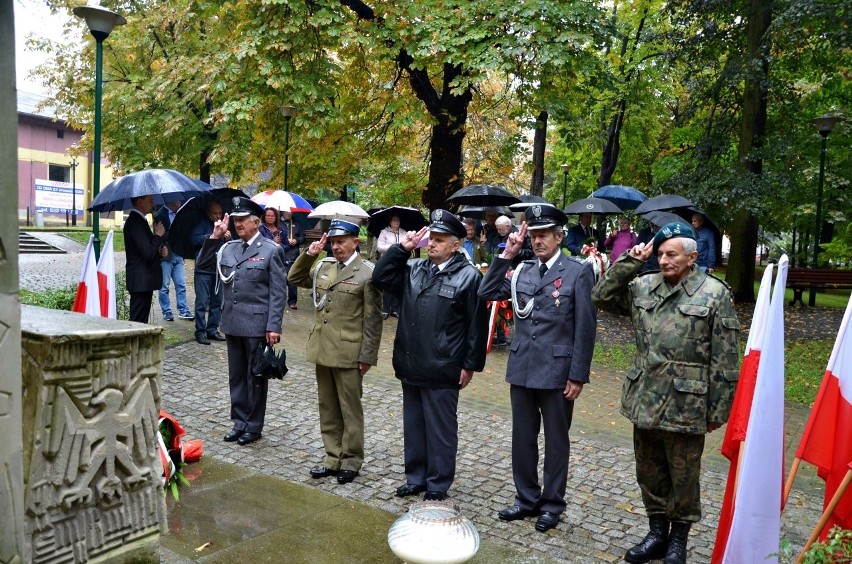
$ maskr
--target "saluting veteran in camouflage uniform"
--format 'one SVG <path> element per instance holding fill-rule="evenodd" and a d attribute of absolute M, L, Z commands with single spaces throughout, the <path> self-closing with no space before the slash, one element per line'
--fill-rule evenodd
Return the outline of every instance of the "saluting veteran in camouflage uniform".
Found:
<path fill-rule="evenodd" d="M 705 433 L 717 429 L 727 420 L 738 376 L 738 322 L 728 287 L 721 281 L 703 272 L 696 266 L 696 236 L 691 226 L 678 222 L 661 227 L 651 245 L 639 244 L 614 263 L 592 293 L 594 303 L 607 311 L 631 316 L 636 335 L 637 355 L 623 385 L 621 413 L 633 423 L 637 478 L 650 524 L 650 532 L 640 543 L 626 552 L 625 561 L 633 563 L 642 563 L 665 556 L 666 564 L 685 563 L 687 538 L 690 526 L 701 518 L 699 473 Z M 658 255 L 661 271 L 636 276 L 653 251 Z"/>
<path fill-rule="evenodd" d="M 309 471 L 313 479 L 336 475 L 339 484 L 349 483 L 357 476 L 364 460 L 364 426 L 361 400 L 363 375 L 376 363 L 382 330 L 382 293 L 372 282 L 373 264 L 361 258 L 357 252 L 359 227 L 355 224 L 335 218 L 331 223 L 329 231 L 317 242 L 312 243 L 296 260 L 290 269 L 289 280 L 295 285 L 313 289 L 315 320 L 307 345 L 306 359 L 316 365 L 321 432 L 326 454 L 322 465 Z M 315 261 L 330 237 L 333 257 Z"/>

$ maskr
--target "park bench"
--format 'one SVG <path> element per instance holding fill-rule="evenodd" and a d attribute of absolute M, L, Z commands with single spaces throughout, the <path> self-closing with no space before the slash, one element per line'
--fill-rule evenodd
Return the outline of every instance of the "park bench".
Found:
<path fill-rule="evenodd" d="M 824 268 L 789 268 L 787 276 L 787 287 L 794 291 L 794 296 L 789 305 L 793 305 L 798 301 L 803 307 L 802 295 L 804 290 L 813 288 L 822 290 L 829 289 L 852 289 L 852 270 L 822 269 Z"/>

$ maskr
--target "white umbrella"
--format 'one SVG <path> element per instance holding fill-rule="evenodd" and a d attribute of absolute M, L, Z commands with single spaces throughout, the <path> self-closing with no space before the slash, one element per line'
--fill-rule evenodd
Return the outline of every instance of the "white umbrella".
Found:
<path fill-rule="evenodd" d="M 352 203 L 339 200 L 319 204 L 308 216 L 309 218 L 328 219 L 333 219 L 338 218 L 360 224 L 360 220 L 370 218 L 369 214 L 364 210 L 358 206 Z"/>

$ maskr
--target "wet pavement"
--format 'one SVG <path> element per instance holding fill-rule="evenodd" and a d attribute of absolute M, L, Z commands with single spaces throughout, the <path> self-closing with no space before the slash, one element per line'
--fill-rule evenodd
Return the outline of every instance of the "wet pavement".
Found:
<path fill-rule="evenodd" d="M 168 343 L 163 368 L 163 406 L 187 429 L 188 437 L 204 440 L 203 460 L 184 469 L 192 485 L 181 489 L 180 502 L 168 499 L 169 531 L 161 540 L 162 562 L 294 562 L 317 563 L 398 562 L 387 546 L 388 527 L 416 498 L 398 499 L 392 494 L 403 481 L 401 392 L 390 363 L 396 319 L 386 320 L 379 362 L 364 379 L 366 457 L 361 473 L 352 484 L 340 485 L 332 478 L 313 480 L 307 472 L 323 458 L 313 365 L 304 361 L 304 349 L 312 317 L 307 295 L 300 292 L 299 309 L 285 311 L 283 338 L 290 370 L 283 381 L 271 381 L 265 429 L 261 441 L 242 447 L 220 440 L 230 428 L 225 344 L 199 345 L 193 339 L 193 321 L 163 322 L 155 298 L 152 322 L 165 326 Z M 496 520 L 496 512 L 514 501 L 511 473 L 511 425 L 507 385 L 503 380 L 508 351 L 499 348 L 489 356 L 486 367 L 461 394 L 459 405 L 459 446 L 457 476 L 448 498 L 477 526 L 483 543 L 473 562 L 619 562 L 626 549 L 645 535 L 647 523 L 634 477 L 630 424 L 618 413 L 621 373 L 593 365 L 592 383 L 586 386 L 575 408 L 567 493 L 568 506 L 558 527 L 544 534 L 535 531 L 531 520 L 507 523 Z M 729 464 L 718 452 L 724 429 L 709 435 L 702 463 L 703 520 L 691 529 L 689 562 L 709 562 Z M 824 484 L 803 464 L 782 519 L 782 535 L 795 549 L 802 546 L 819 517 Z M 20 257 L 21 287 L 34 290 L 76 284 L 82 263 L 82 248 L 60 258 L 26 254 Z M 806 406 L 786 406 L 788 467 L 808 415 Z M 186 265 L 189 299 L 193 301 L 191 260 Z M 116 253 L 117 268 L 124 267 L 123 253 Z"/>

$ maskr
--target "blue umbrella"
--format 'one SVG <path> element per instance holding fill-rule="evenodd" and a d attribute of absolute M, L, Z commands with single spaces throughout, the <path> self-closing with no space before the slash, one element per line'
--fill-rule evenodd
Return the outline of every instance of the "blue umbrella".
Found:
<path fill-rule="evenodd" d="M 648 199 L 646 195 L 640 191 L 632 187 L 620 185 L 607 185 L 598 189 L 592 193 L 592 197 L 602 198 L 614 203 L 623 210 L 632 210 L 639 206 L 644 201 Z"/>
<path fill-rule="evenodd" d="M 193 197 L 209 192 L 212 188 L 209 184 L 189 177 L 182 173 L 169 169 L 148 169 L 126 175 L 111 182 L 97 195 L 88 210 L 102 213 L 118 210 L 132 209 L 132 198 L 150 195 L 154 196 L 154 205 L 162 205 L 175 201 L 185 201 Z"/>

